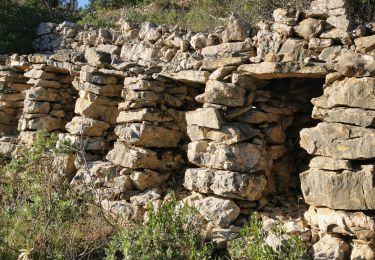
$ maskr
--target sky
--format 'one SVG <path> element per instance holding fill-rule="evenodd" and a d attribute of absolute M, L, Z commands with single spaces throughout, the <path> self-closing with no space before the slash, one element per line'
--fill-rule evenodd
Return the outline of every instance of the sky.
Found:
<path fill-rule="evenodd" d="M 79 7 L 83 7 L 88 4 L 89 0 L 78 0 L 78 5 Z"/>

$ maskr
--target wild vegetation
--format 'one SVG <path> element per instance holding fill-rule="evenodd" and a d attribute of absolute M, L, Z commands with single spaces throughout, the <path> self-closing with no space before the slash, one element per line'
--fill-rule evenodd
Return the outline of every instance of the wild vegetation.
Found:
<path fill-rule="evenodd" d="M 232 259 L 246 259 L 269 260 L 286 259 L 290 260 L 305 259 L 309 259 L 307 253 L 306 247 L 303 243 L 298 235 L 292 236 L 288 236 L 286 235 L 281 223 L 279 223 L 271 230 L 274 235 L 274 240 L 278 240 L 279 244 L 275 245 L 276 248 L 271 247 L 266 241 L 269 234 L 270 233 L 262 228 L 262 224 L 257 215 L 258 214 L 252 214 L 248 225 L 242 228 L 240 238 L 231 241 L 228 246 L 228 252 Z"/>
<path fill-rule="evenodd" d="M 72 153 L 76 149 L 68 143 L 58 143 L 57 135 L 38 130 L 31 148 L 23 149 L 16 158 L 9 159 L 1 155 L 0 181 L 0 259 L 16 259 L 21 256 L 25 259 L 80 259 L 105 258 L 109 260 L 121 259 L 242 259 L 250 257 L 254 259 L 295 259 L 304 255 L 306 251 L 298 237 L 283 238 L 282 246 L 278 252 L 273 251 L 265 242 L 266 234 L 261 228 L 260 221 L 252 217 L 249 226 L 245 227 L 241 233 L 241 238 L 230 243 L 228 253 L 224 256 L 215 254 L 214 245 L 204 241 L 201 233 L 204 223 L 195 209 L 178 203 L 172 193 L 167 197 L 171 198 L 156 210 L 150 203 L 146 223 L 134 222 L 124 226 L 118 226 L 105 217 L 93 198 L 89 196 L 83 198 L 76 195 L 69 186 L 69 178 L 62 178 L 58 176 L 52 162 L 56 157 Z M 280 228 L 276 236 L 283 237 L 284 233 Z"/>
<path fill-rule="evenodd" d="M 115 260 L 119 253 L 122 259 L 136 260 L 137 259 L 189 259 L 193 260 L 204 259 L 212 259 L 213 248 L 210 244 L 205 244 L 201 235 L 201 231 L 203 227 L 202 222 L 198 217 L 195 210 L 185 205 L 176 210 L 177 202 L 172 194 L 172 199 L 164 204 L 160 209 L 154 209 L 151 204 L 147 215 L 148 219 L 146 223 L 134 223 L 125 228 L 120 229 L 110 242 L 106 251 L 108 260 Z"/>
<path fill-rule="evenodd" d="M 137 22 L 150 21 L 160 24 L 177 25 L 196 31 L 203 31 L 210 30 L 225 23 L 225 19 L 234 11 L 253 24 L 261 20 L 268 20 L 272 18 L 272 10 L 279 7 L 290 8 L 299 8 L 309 6 L 310 0 L 283 0 L 279 1 L 269 0 L 154 0 L 90 0 L 89 5 L 84 8 L 77 8 L 77 0 L 1 0 L 0 5 L 0 48 L 0 53 L 32 53 L 32 41 L 35 37 L 35 30 L 38 24 L 43 21 L 58 22 L 66 20 L 77 22 L 82 25 L 91 25 L 97 27 L 115 26 L 115 22 L 120 18 L 125 18 Z M 351 17 L 359 23 L 375 22 L 375 0 L 348 0 L 350 6 L 349 10 Z"/>
<path fill-rule="evenodd" d="M 72 147 L 67 144 L 57 146 L 57 135 L 48 133 L 44 131 L 38 131 L 32 147 L 23 149 L 17 158 L 8 159 L 3 156 L 0 170 L 0 259 L 16 259 L 20 254 L 31 259 L 67 259 L 82 258 L 99 253 L 108 235 L 112 233 L 112 228 L 105 220 L 92 202 L 92 198 L 77 198 L 69 186 L 69 179 L 62 176 L 57 176 L 52 161 L 55 157 L 72 153 Z"/>

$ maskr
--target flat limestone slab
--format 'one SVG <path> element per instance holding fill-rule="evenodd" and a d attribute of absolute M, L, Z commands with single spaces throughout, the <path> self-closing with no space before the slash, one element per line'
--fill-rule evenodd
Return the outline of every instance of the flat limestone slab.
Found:
<path fill-rule="evenodd" d="M 355 210 L 375 210 L 375 193 L 374 178 L 375 180 L 374 166 L 370 165 L 365 165 L 361 170 L 353 171 L 346 170 L 342 172 L 320 170 L 318 169 L 311 169 L 300 174 L 301 186 L 306 203 L 315 206 L 327 207 L 332 209 Z"/>
<path fill-rule="evenodd" d="M 305 149 L 309 154 L 335 158 L 338 159 L 361 160 L 375 158 L 375 130 L 338 123 L 329 123 L 323 122 L 312 128 L 303 129 L 300 133 L 301 138 L 300 143 L 301 147 Z"/>
<path fill-rule="evenodd" d="M 250 64 L 246 64 L 239 66 L 238 71 L 252 76 L 259 79 L 264 79 L 289 78 L 293 77 L 296 78 L 324 78 L 327 73 L 328 75 L 328 70 L 325 66 L 312 64 L 308 65 L 294 62 L 261 62 L 263 63 Z"/>

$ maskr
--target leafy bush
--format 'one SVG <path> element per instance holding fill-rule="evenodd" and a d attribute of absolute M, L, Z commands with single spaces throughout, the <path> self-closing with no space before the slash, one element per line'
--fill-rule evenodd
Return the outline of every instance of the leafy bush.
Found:
<path fill-rule="evenodd" d="M 249 225 L 244 227 L 241 231 L 240 238 L 233 240 L 229 243 L 228 249 L 231 259 L 245 259 L 268 260 L 276 260 L 283 259 L 287 260 L 308 259 L 307 251 L 299 236 L 295 236 L 287 237 L 280 223 L 272 232 L 281 240 L 281 246 L 276 251 L 265 242 L 268 235 L 268 232 L 262 229 L 261 221 L 260 221 L 255 213 L 251 217 Z"/>
<path fill-rule="evenodd" d="M 213 249 L 202 241 L 201 232 L 202 227 L 197 219 L 195 210 L 186 206 L 176 211 L 176 200 L 172 199 L 157 210 L 150 206 L 148 220 L 145 224 L 141 223 L 134 223 L 121 230 L 114 236 L 107 249 L 107 260 L 114 260 L 120 253 L 122 258 L 131 260 L 140 259 L 146 260 L 151 259 L 161 259 L 165 260 L 170 259 L 210 259 Z"/>
<path fill-rule="evenodd" d="M 4 161 L 0 168 L 0 259 L 16 259 L 20 253 L 33 259 L 70 259 L 95 254 L 102 246 L 105 240 L 112 231 L 112 229 L 101 216 L 91 202 L 90 198 L 80 201 L 76 199 L 69 186 L 69 182 L 55 182 L 55 173 L 52 166 L 52 159 L 58 155 L 70 153 L 72 148 L 66 144 L 57 148 L 57 136 L 43 131 L 38 131 L 34 142 L 31 148 L 23 149 L 18 157 L 12 159 L 8 162 Z"/>

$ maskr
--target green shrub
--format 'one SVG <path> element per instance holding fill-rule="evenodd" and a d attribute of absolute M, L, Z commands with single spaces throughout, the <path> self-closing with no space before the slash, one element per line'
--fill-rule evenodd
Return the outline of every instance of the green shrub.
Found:
<path fill-rule="evenodd" d="M 145 224 L 141 223 L 134 223 L 121 230 L 114 236 L 107 249 L 107 259 L 110 260 L 118 259 L 116 257 L 120 253 L 123 259 L 131 260 L 142 259 L 142 260 L 155 259 L 165 260 L 170 259 L 210 259 L 213 249 L 202 241 L 201 232 L 202 227 L 197 219 L 195 210 L 186 206 L 177 211 L 175 210 L 176 200 L 172 199 L 157 210 L 150 206 L 149 215 L 149 219 Z"/>
<path fill-rule="evenodd" d="M 250 223 L 241 230 L 240 238 L 230 241 L 228 247 L 228 251 L 231 259 L 243 259 L 266 260 L 287 260 L 308 259 L 307 250 L 299 236 L 286 237 L 283 229 L 281 223 L 272 231 L 277 237 L 281 239 L 281 247 L 276 251 L 265 242 L 268 235 L 268 232 L 262 229 L 261 221 L 258 218 L 256 214 L 253 214 L 250 219 Z"/>
<path fill-rule="evenodd" d="M 0 166 L 0 259 L 16 259 L 21 252 L 32 259 L 70 259 L 95 254 L 102 246 L 107 236 L 111 233 L 112 229 L 101 216 L 89 197 L 83 201 L 79 201 L 71 191 L 68 182 L 56 182 L 54 177 L 55 173 L 52 169 L 51 162 L 55 156 L 71 152 L 71 147 L 66 143 L 57 147 L 57 136 L 43 131 L 38 131 L 34 142 L 31 148 L 23 149 L 18 157 Z"/>

